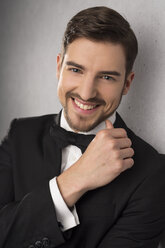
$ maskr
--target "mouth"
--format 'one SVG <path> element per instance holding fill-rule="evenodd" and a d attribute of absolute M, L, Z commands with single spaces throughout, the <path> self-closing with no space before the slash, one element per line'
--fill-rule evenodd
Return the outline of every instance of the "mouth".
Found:
<path fill-rule="evenodd" d="M 82 113 L 82 111 L 86 113 L 93 113 L 100 105 L 100 104 L 88 102 L 84 102 L 80 100 L 75 98 L 71 98 L 75 107 L 77 108 L 75 109 L 79 109 Z"/>

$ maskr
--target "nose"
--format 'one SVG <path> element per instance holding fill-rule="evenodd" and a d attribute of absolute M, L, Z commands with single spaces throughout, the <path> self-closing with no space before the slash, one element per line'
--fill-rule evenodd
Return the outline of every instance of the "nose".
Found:
<path fill-rule="evenodd" d="M 84 101 L 86 101 L 90 99 L 95 98 L 97 94 L 96 82 L 95 78 L 91 75 L 87 75 L 82 78 L 82 81 L 79 87 L 79 94 Z"/>

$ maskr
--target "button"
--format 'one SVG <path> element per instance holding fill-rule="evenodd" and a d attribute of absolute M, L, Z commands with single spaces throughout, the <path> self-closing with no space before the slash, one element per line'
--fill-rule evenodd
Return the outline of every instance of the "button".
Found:
<path fill-rule="evenodd" d="M 50 243 L 48 238 L 46 237 L 42 239 L 43 245 L 44 248 L 45 248 L 49 247 L 49 243 Z"/>
<path fill-rule="evenodd" d="M 35 248 L 41 248 L 42 246 L 42 242 L 40 241 L 36 241 L 35 244 Z"/>

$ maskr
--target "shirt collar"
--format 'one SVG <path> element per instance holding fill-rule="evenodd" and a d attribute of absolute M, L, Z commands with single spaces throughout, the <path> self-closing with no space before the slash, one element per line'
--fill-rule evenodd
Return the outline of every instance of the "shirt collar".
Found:
<path fill-rule="evenodd" d="M 96 135 L 99 131 L 106 128 L 105 123 L 105 121 L 103 121 L 99 124 L 93 129 L 88 132 L 79 132 L 79 133 L 87 135 L 92 134 Z M 68 123 L 65 118 L 64 114 L 64 110 L 62 110 L 60 122 L 60 126 L 65 129 L 65 130 L 74 132 L 74 130 L 70 128 L 69 124 Z M 110 120 L 112 124 L 114 124 L 116 119 L 116 112 L 114 112 L 113 115 L 108 118 L 108 120 Z"/>

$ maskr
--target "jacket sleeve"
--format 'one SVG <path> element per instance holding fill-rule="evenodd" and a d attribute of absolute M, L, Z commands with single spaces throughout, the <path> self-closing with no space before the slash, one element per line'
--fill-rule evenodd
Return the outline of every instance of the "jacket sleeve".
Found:
<path fill-rule="evenodd" d="M 52 199 L 50 194 L 49 185 L 49 181 L 45 180 L 42 184 L 37 186 L 33 191 L 29 192 L 18 202 L 15 201 L 15 185 L 13 173 L 12 162 L 11 149 L 12 127 L 14 124 L 14 120 L 11 127 L 11 128 L 7 137 L 3 141 L 0 147 L 0 248 L 13 248 L 18 247 L 22 248 L 35 247 L 56 247 L 64 243 L 65 239 L 64 235 L 61 231 L 59 225 L 57 221 L 55 210 Z M 41 246 L 35 246 L 37 243 Z"/>
<path fill-rule="evenodd" d="M 103 238 L 98 247 L 99 248 L 111 248 L 109 247 L 118 248 L 129 248 L 127 247 L 136 248 L 157 248 L 163 231 L 165 230 L 165 184 L 164 180 L 165 174 L 165 165 L 163 161 L 162 167 L 157 170 L 155 170 L 152 174 L 145 178 L 142 184 L 135 191 L 130 198 L 128 203 L 117 222 L 115 224 L 107 233 Z M 155 167 L 157 166 L 155 163 Z"/>

